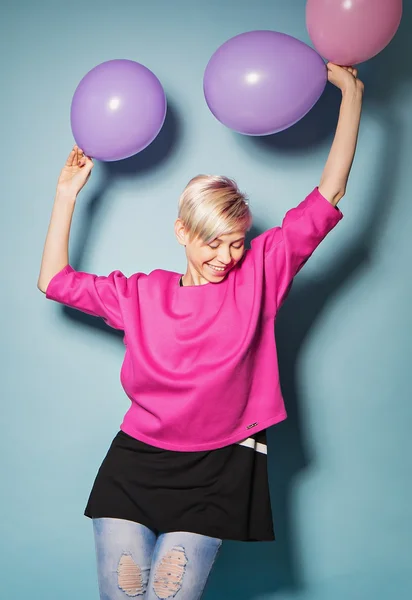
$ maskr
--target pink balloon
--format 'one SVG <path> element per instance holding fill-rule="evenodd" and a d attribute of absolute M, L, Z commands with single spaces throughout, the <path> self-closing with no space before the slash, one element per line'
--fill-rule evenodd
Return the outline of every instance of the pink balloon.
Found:
<path fill-rule="evenodd" d="M 372 58 L 386 47 L 394 36 L 399 26 L 402 15 L 402 0 L 308 0 L 306 7 L 306 22 L 309 35 L 317 51 L 328 60 L 339 65 L 348 66 L 358 64 Z"/>

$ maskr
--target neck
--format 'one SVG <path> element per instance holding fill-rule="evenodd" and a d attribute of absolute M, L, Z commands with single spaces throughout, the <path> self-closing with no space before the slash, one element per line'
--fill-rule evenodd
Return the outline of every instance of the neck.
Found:
<path fill-rule="evenodd" d="M 211 283 L 203 277 L 195 270 L 190 268 L 189 264 L 186 272 L 182 278 L 182 282 L 183 286 L 196 286 L 203 285 Z"/>

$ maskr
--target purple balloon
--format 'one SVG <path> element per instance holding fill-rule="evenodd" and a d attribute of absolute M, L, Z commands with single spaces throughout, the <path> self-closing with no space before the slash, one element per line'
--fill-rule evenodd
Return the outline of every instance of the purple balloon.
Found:
<path fill-rule="evenodd" d="M 301 119 L 314 105 L 323 93 L 327 80 L 327 71 L 325 63 L 318 53 L 301 41 L 287 34 L 266 30 L 259 30 L 240 34 L 230 39 L 220 46 L 212 56 L 205 70 L 203 83 L 206 102 L 214 116 L 226 126 L 240 133 L 248 135 L 269 135 L 286 129 Z"/>
<path fill-rule="evenodd" d="M 160 81 L 148 68 L 134 61 L 123 59 L 115 59 L 100 64 L 87 73 L 76 88 L 71 105 L 71 124 L 73 135 L 77 144 L 88 156 L 104 161 L 114 161 L 127 158 L 141 151 L 153 141 L 160 131 L 165 119 L 167 106 L 165 94 Z"/>

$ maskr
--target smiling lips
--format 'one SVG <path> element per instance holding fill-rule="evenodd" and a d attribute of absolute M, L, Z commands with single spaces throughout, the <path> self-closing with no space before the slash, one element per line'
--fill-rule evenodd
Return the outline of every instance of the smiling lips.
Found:
<path fill-rule="evenodd" d="M 227 267 L 218 267 L 214 265 L 207 263 L 207 264 L 211 269 L 217 273 L 222 273 L 226 271 L 227 269 Z"/>

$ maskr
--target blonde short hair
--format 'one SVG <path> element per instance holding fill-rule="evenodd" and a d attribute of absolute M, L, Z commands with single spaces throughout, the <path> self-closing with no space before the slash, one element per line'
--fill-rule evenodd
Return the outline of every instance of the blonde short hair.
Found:
<path fill-rule="evenodd" d="M 240 230 L 247 232 L 252 224 L 252 217 L 248 202 L 245 196 L 239 189 L 235 181 L 225 176 L 205 175 L 199 175 L 190 180 L 180 197 L 178 205 L 178 216 L 182 221 L 189 234 L 191 240 L 198 238 L 207 244 L 219 236 Z"/>

